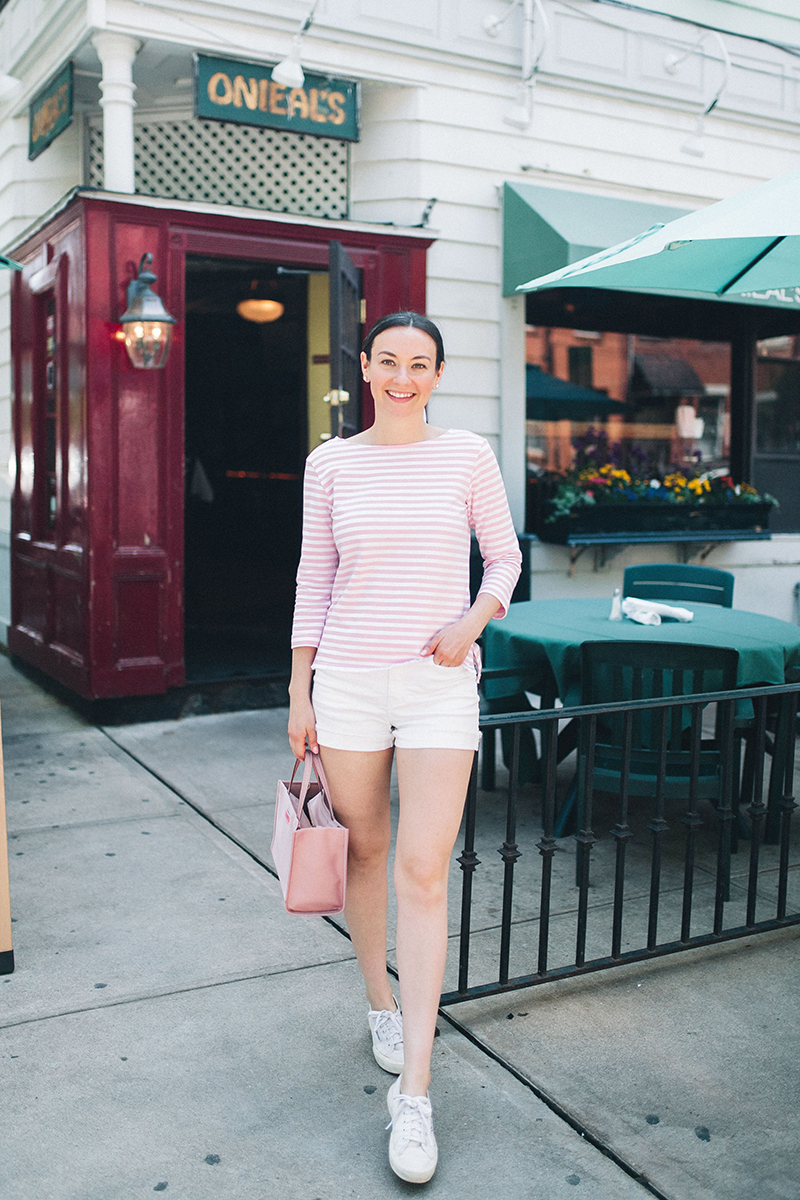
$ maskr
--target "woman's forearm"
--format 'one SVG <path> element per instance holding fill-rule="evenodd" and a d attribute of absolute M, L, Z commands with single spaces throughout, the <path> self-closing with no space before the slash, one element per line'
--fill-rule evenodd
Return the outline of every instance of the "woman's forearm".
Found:
<path fill-rule="evenodd" d="M 503 606 L 500 600 L 487 591 L 479 594 L 463 619 L 472 634 L 472 641 L 476 640 L 483 632 L 488 623 Z"/>
<path fill-rule="evenodd" d="M 289 715 L 288 730 L 290 745 L 297 758 L 303 759 L 307 743 L 314 752 L 318 751 L 315 717 L 311 699 L 312 666 L 316 653 L 316 647 L 298 647 L 292 650 L 292 671 L 289 689 Z"/>
<path fill-rule="evenodd" d="M 292 668 L 289 689 L 290 699 L 308 699 L 310 695 L 312 678 L 312 666 L 318 648 L 301 646 L 293 648 L 292 655 Z"/>

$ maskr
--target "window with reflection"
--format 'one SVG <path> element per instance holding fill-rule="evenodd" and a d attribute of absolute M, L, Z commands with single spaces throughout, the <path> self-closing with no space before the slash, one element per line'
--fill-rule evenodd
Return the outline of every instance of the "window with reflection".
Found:
<path fill-rule="evenodd" d="M 607 447 L 611 464 L 637 478 L 662 480 L 677 472 L 689 478 L 725 475 L 729 468 L 730 438 L 730 343 L 534 326 L 526 327 L 526 446 L 529 487 L 529 530 L 535 531 L 544 500 L 560 477 L 575 469 L 587 444 Z"/>
<path fill-rule="evenodd" d="M 800 336 L 791 335 L 759 341 L 755 377 L 755 415 L 753 480 L 757 487 L 774 495 L 780 503 L 769 523 L 775 532 L 792 532 L 800 530 Z"/>
<path fill-rule="evenodd" d="M 527 455 L 530 471 L 566 471 L 576 455 L 572 440 L 585 434 L 590 426 L 604 428 L 611 442 L 619 444 L 623 453 L 660 472 L 681 465 L 718 469 L 728 467 L 729 437 L 730 348 L 728 343 L 528 326 L 526 338 L 527 378 Z"/>

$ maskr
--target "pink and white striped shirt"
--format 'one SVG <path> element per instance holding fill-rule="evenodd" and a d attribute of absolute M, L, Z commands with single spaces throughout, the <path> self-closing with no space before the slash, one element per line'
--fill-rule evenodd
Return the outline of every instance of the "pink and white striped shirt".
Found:
<path fill-rule="evenodd" d="M 316 448 L 307 458 L 304 485 L 304 523 L 291 646 L 318 647 L 313 666 L 361 670 L 381 668 L 418 659 L 428 639 L 445 626 L 460 619 L 470 607 L 469 584 L 470 529 L 474 527 L 485 565 L 480 593 L 491 593 L 503 606 L 497 615 L 504 616 L 520 572 L 521 556 L 498 465 L 487 440 L 469 431 L 452 429 L 429 440 L 405 444 L 368 444 L 335 438 Z"/>

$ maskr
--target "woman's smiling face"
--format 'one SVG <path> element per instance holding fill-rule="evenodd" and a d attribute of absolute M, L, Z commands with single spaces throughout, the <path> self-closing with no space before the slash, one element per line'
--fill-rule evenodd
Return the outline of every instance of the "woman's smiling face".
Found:
<path fill-rule="evenodd" d="M 369 382 L 377 412 L 393 418 L 419 414 L 425 407 L 432 391 L 441 377 L 444 365 L 436 366 L 436 345 L 429 335 L 416 327 L 393 326 L 377 335 L 373 343 L 369 361 L 362 352 L 361 359 L 363 377 Z"/>

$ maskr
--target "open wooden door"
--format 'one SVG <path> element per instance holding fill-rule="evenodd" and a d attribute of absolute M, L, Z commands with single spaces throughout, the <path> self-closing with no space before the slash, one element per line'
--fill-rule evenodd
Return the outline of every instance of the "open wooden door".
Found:
<path fill-rule="evenodd" d="M 340 242 L 332 240 L 329 244 L 330 264 L 330 383 L 331 389 L 327 398 L 331 407 L 331 436 L 349 437 L 360 430 L 360 402 L 362 383 L 360 364 L 361 324 L 361 313 L 359 272 Z"/>

